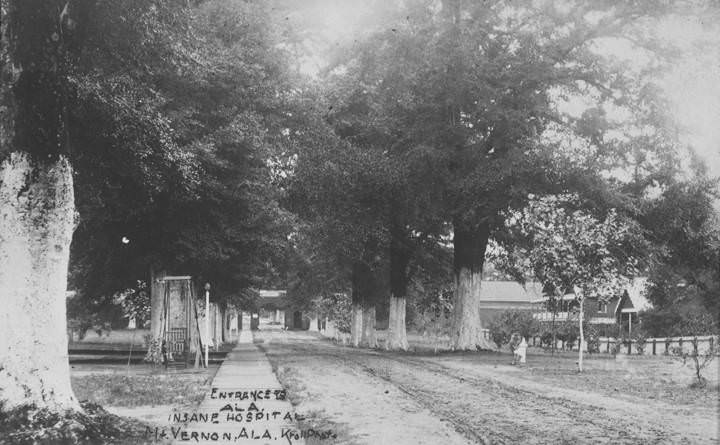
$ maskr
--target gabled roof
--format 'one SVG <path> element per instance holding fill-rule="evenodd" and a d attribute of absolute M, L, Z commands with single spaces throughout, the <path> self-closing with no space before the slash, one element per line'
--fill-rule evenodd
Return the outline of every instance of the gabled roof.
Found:
<path fill-rule="evenodd" d="M 495 302 L 520 302 L 529 303 L 543 297 L 542 286 L 539 282 L 528 282 L 524 286 L 514 281 L 482 281 L 481 286 L 480 301 Z"/>
<path fill-rule="evenodd" d="M 619 310 L 623 312 L 640 312 L 652 308 L 652 304 L 646 299 L 647 287 L 647 278 L 645 277 L 634 278 L 630 286 L 626 287 L 626 292 L 631 304 L 631 308 L 626 307 L 621 309 L 622 303 L 617 305 L 616 312 Z"/>

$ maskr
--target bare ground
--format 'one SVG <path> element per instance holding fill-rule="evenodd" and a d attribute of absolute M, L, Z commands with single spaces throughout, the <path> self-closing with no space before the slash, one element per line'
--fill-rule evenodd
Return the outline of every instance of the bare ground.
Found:
<path fill-rule="evenodd" d="M 510 354 L 482 353 L 426 355 L 372 351 L 342 347 L 304 332 L 261 331 L 256 336 L 277 369 L 281 382 L 288 385 L 296 410 L 322 417 L 331 425 L 341 426 L 344 432 L 335 443 L 372 444 L 503 443 L 554 444 L 598 443 L 619 444 L 691 444 L 718 443 L 718 406 L 717 375 L 712 389 L 694 390 L 687 387 L 691 372 L 666 359 L 638 360 L 591 359 L 586 361 L 586 372 L 579 375 L 574 370 L 574 357 L 529 356 L 529 365 L 521 368 L 510 366 Z"/>

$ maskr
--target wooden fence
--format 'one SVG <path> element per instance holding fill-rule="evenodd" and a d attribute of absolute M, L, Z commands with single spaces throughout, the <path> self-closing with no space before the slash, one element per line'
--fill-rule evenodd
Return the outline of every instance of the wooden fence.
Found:
<path fill-rule="evenodd" d="M 707 350 L 717 345 L 720 340 L 719 336 L 699 336 L 695 337 L 687 336 L 681 337 L 653 338 L 646 339 L 639 347 L 637 340 L 626 340 L 609 337 L 599 337 L 599 353 L 614 353 L 618 354 L 651 356 L 656 355 L 672 355 L 679 347 L 684 352 L 692 352 L 693 348 L 692 340 L 697 337 L 698 345 L 698 350 L 700 354 L 704 354 Z M 557 350 L 578 350 L 577 340 L 572 348 L 566 348 L 565 342 L 557 341 Z M 540 346 L 540 337 L 530 338 L 529 344 L 532 346 Z"/>
<path fill-rule="evenodd" d="M 714 347 L 718 346 L 719 336 L 699 336 L 695 337 L 685 336 L 684 337 L 650 338 L 639 344 L 637 340 L 620 340 L 612 338 L 599 337 L 599 346 L 600 352 L 615 352 L 620 354 L 653 356 L 651 355 L 668 355 L 675 354 L 678 349 L 684 352 L 693 352 L 693 340 L 697 339 L 699 353 L 703 354 Z"/>

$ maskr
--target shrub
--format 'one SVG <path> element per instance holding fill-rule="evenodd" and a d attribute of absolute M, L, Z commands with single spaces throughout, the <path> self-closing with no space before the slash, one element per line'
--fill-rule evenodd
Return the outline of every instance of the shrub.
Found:
<path fill-rule="evenodd" d="M 153 338 L 153 334 L 149 334 L 144 336 L 144 342 L 147 348 L 147 352 L 144 361 L 156 365 L 163 363 L 162 339 L 158 338 Z"/>
<path fill-rule="evenodd" d="M 590 326 L 587 329 L 586 338 L 588 353 L 599 353 L 600 350 L 599 331 L 596 327 Z"/>
<path fill-rule="evenodd" d="M 639 355 L 643 355 L 645 350 L 646 342 L 647 344 L 647 339 L 646 335 L 642 332 L 638 332 L 635 336 L 634 341 L 635 339 L 637 354 Z"/>
<path fill-rule="evenodd" d="M 680 335 L 687 336 L 717 335 L 718 331 L 718 327 L 714 318 L 708 313 L 693 313 L 684 315 L 682 320 L 678 326 Z"/>
<path fill-rule="evenodd" d="M 552 346 L 553 334 L 551 331 L 543 331 L 541 335 L 541 345 L 545 347 L 550 347 Z"/>
<path fill-rule="evenodd" d="M 557 338 L 565 343 L 565 347 L 566 347 L 571 349 L 579 336 L 579 328 L 577 324 L 574 320 L 568 320 L 560 323 L 557 328 Z"/>
<path fill-rule="evenodd" d="M 681 346 L 672 349 L 672 353 L 685 365 L 690 361 L 695 372 L 696 379 L 694 386 L 704 387 L 707 381 L 702 375 L 702 370 L 710 364 L 719 352 L 718 343 L 717 341 L 710 342 L 709 346 L 705 351 L 700 351 L 698 336 L 705 335 L 716 335 L 718 328 L 715 320 L 709 313 L 702 313 L 698 314 L 692 314 L 685 316 L 680 328 L 683 335 L 688 335 L 694 337 L 689 341 L 692 345 L 692 350 L 686 353 Z"/>
<path fill-rule="evenodd" d="M 499 348 L 510 341 L 511 335 L 515 332 L 519 333 L 522 337 L 527 338 L 536 335 L 539 331 L 540 325 L 531 312 L 519 310 L 507 310 L 498 314 L 491 322 L 488 327 L 490 334 L 492 340 Z"/>
<path fill-rule="evenodd" d="M 702 351 L 699 350 L 699 342 L 697 336 L 696 336 L 690 341 L 692 345 L 692 351 L 686 352 L 680 347 L 676 347 L 672 349 L 673 354 L 679 358 L 685 366 L 689 360 L 692 364 L 692 368 L 694 369 L 696 380 L 692 386 L 695 387 L 704 387 L 707 381 L 702 375 L 702 370 L 709 365 L 720 351 L 719 351 L 717 342 L 712 342 L 706 350 Z"/>
<path fill-rule="evenodd" d="M 496 345 L 499 350 L 504 344 L 509 343 L 510 337 L 510 333 L 506 326 L 497 318 L 494 318 L 490 323 L 488 327 L 490 334 L 491 339 Z"/>
<path fill-rule="evenodd" d="M 683 317 L 679 312 L 668 309 L 658 310 L 660 309 L 652 309 L 639 314 L 643 329 L 647 332 L 649 337 L 659 337 L 674 336 L 681 335 L 678 328 L 682 323 Z"/>

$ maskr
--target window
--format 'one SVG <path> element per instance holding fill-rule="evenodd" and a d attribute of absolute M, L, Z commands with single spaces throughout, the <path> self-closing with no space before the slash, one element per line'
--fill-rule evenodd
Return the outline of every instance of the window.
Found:
<path fill-rule="evenodd" d="M 600 302 L 599 305 L 598 312 L 603 313 L 607 313 L 608 309 L 608 304 L 605 302 Z"/>

